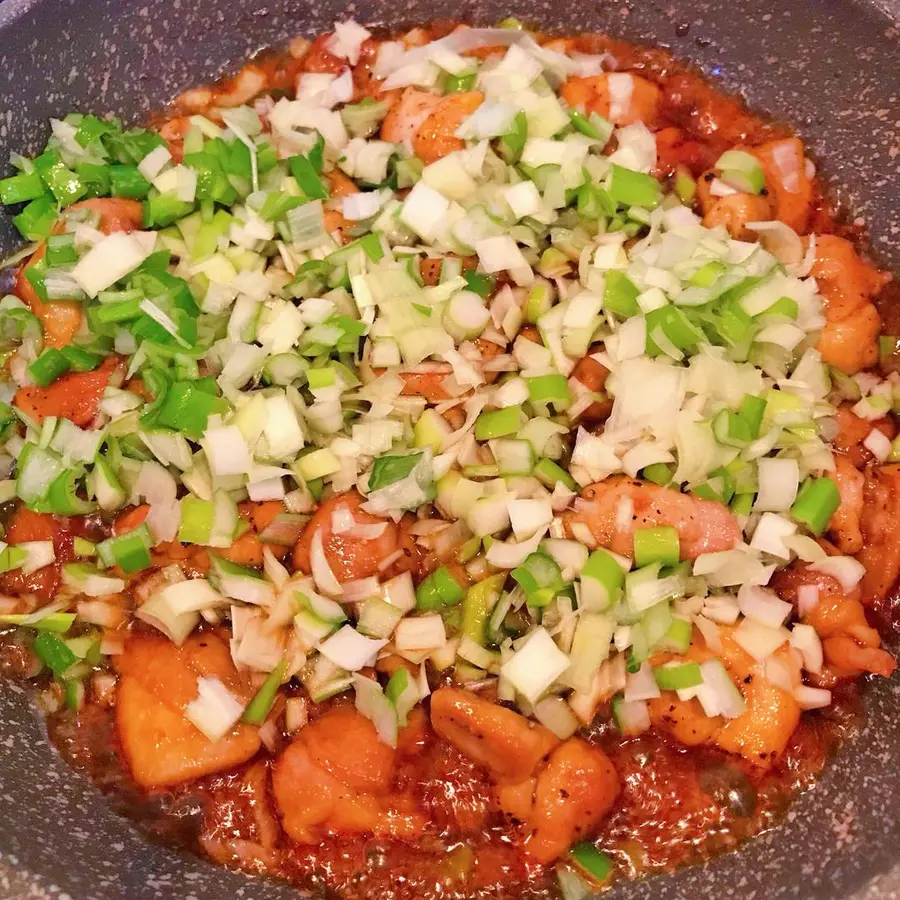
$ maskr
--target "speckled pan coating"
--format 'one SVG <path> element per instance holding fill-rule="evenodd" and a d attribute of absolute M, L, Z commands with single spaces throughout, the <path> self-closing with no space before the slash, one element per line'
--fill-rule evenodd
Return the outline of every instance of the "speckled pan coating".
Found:
<path fill-rule="evenodd" d="M 900 221 L 897 210 L 900 145 L 900 1 L 878 0 L 878 6 L 828 0 L 715 0 L 695 3 L 535 2 L 488 0 L 435 4 L 381 0 L 345 5 L 338 0 L 308 3 L 207 0 L 0 0 L 0 160 L 11 150 L 34 151 L 44 142 L 46 118 L 75 109 L 117 113 L 135 122 L 185 88 L 223 72 L 254 51 L 297 33 L 319 32 L 346 14 L 368 23 L 400 25 L 441 15 L 487 24 L 511 13 L 553 29 L 602 30 L 666 47 L 698 64 L 727 87 L 743 92 L 749 103 L 799 127 L 841 205 L 866 220 L 877 255 L 884 263 L 900 270 Z M 0 899 L 103 900 L 286 900 L 300 895 L 286 886 L 241 876 L 146 843 L 131 825 L 114 815 L 88 781 L 71 773 L 48 747 L 44 728 L 21 689 L 4 683 L 0 687 Z M 891 870 L 900 860 L 900 682 L 877 682 L 868 693 L 869 724 L 813 789 L 794 805 L 785 824 L 706 866 L 618 886 L 603 896 L 611 900 L 700 900 L 729 897 L 741 900 L 900 900 L 900 876 Z M 15 246 L 11 225 L 0 217 L 0 253 Z"/>

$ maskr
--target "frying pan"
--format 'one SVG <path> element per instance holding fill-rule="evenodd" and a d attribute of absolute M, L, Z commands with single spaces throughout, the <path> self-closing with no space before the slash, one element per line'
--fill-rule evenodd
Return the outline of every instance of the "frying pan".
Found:
<path fill-rule="evenodd" d="M 316 33 L 345 17 L 397 27 L 441 16 L 487 25 L 511 14 L 551 30 L 602 31 L 670 48 L 676 55 L 694 61 L 725 88 L 742 92 L 751 105 L 798 127 L 839 205 L 866 220 L 877 260 L 900 270 L 900 219 L 898 215 L 900 55 L 900 0 L 741 0 L 712 0 L 695 3 L 597 0 L 569 5 L 548 0 L 461 0 L 445 5 L 407 0 L 315 0 L 23 0 L 0 0 L 0 160 L 11 151 L 38 152 L 46 138 L 46 119 L 74 110 L 113 113 L 138 122 L 188 86 L 211 80 L 256 51 L 299 33 Z M 239 875 L 145 841 L 133 826 L 117 816 L 89 781 L 66 767 L 50 748 L 42 722 L 21 687 L 0 683 L 0 898 L 82 900 L 295 900 L 300 894 L 287 886 Z M 867 724 L 775 829 L 704 866 L 618 885 L 604 895 L 608 900 L 737 898 L 894 900 L 900 892 L 900 794 L 900 679 L 877 681 L 866 691 Z M 0 255 L 17 243 L 11 222 L 0 214 Z"/>

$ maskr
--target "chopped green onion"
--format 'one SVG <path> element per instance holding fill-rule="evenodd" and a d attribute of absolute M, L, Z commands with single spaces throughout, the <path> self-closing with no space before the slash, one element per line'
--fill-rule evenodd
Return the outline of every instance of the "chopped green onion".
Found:
<path fill-rule="evenodd" d="M 18 174 L 0 181 L 0 202 L 6 205 L 11 205 L 31 201 L 43 196 L 46 190 L 43 182 L 37 170 Z"/>
<path fill-rule="evenodd" d="M 755 395 L 745 395 L 741 403 L 739 411 L 739 415 L 747 424 L 750 434 L 750 438 L 754 440 L 759 437 L 762 422 L 766 409 L 766 399 Z"/>
<path fill-rule="evenodd" d="M 192 382 L 175 382 L 168 389 L 157 414 L 157 424 L 175 429 L 189 437 L 200 438 L 207 429 L 209 417 L 214 414 L 220 414 L 228 410 L 228 403 L 223 398 L 217 397 L 203 390 Z"/>
<path fill-rule="evenodd" d="M 32 363 L 28 367 L 29 374 L 40 387 L 47 387 L 63 374 L 69 370 L 70 366 L 69 362 L 61 351 L 56 348 L 48 348 Z"/>
<path fill-rule="evenodd" d="M 721 155 L 715 164 L 715 168 L 720 171 L 722 180 L 738 190 L 746 193 L 759 194 L 765 186 L 765 176 L 762 168 L 757 158 L 745 151 L 737 150 L 728 150 Z"/>
<path fill-rule="evenodd" d="M 685 165 L 679 164 L 676 167 L 674 179 L 674 189 L 676 194 L 683 204 L 690 206 L 693 202 L 696 195 L 697 187 L 697 183 Z"/>
<path fill-rule="evenodd" d="M 703 683 L 702 673 L 699 664 L 692 662 L 680 664 L 669 664 L 653 668 L 653 674 L 657 684 L 662 690 L 679 690 L 699 685 Z"/>
<path fill-rule="evenodd" d="M 605 282 L 603 308 L 621 318 L 627 318 L 638 314 L 640 310 L 637 303 L 638 289 L 622 271 L 613 269 L 605 273 Z"/>
<path fill-rule="evenodd" d="M 118 565 L 125 572 L 130 574 L 150 567 L 151 563 L 150 549 L 153 544 L 147 524 L 143 523 L 136 528 L 124 534 L 110 538 L 97 545 L 98 556 L 105 566 Z"/>
<path fill-rule="evenodd" d="M 86 500 L 78 495 L 78 482 L 82 473 L 74 469 L 68 469 L 56 477 L 49 487 L 44 505 L 47 511 L 61 516 L 84 515 L 96 510 L 96 504 Z"/>
<path fill-rule="evenodd" d="M 147 197 L 152 185 L 145 179 L 136 166 L 122 165 L 113 165 L 109 167 L 110 189 L 112 196 L 142 199 Z"/>
<path fill-rule="evenodd" d="M 603 882 L 608 878 L 612 870 L 612 861 L 607 855 L 596 848 L 592 843 L 582 842 L 572 847 L 569 852 L 570 857 L 577 867 L 597 882 Z"/>
<path fill-rule="evenodd" d="M 505 572 L 488 577 L 467 589 L 463 600 L 461 633 L 482 646 L 486 643 L 486 627 L 506 577 Z"/>
<path fill-rule="evenodd" d="M 447 76 L 445 83 L 444 92 L 446 94 L 467 92 L 473 90 L 476 84 L 477 74 L 472 72 L 455 75 L 451 74 Z"/>
<path fill-rule="evenodd" d="M 763 316 L 782 316 L 792 319 L 796 319 L 799 313 L 799 306 L 796 300 L 789 297 L 782 297 L 758 315 Z"/>
<path fill-rule="evenodd" d="M 0 554 L 0 572 L 6 572 L 21 567 L 25 562 L 28 557 L 28 552 L 20 547 L 12 546 L 6 546 Z"/>
<path fill-rule="evenodd" d="M 656 649 L 680 653 L 686 653 L 690 646 L 693 630 L 693 625 L 689 619 L 672 617 L 667 632 L 656 644 Z"/>
<path fill-rule="evenodd" d="M 547 458 L 543 458 L 538 461 L 534 467 L 533 474 L 543 484 L 547 487 L 552 489 L 557 482 L 561 482 L 564 486 L 573 491 L 577 491 L 577 484 L 569 473 L 553 460 Z"/>
<path fill-rule="evenodd" d="M 796 499 L 790 510 L 792 518 L 808 527 L 812 533 L 818 536 L 824 532 L 841 502 L 838 487 L 833 479 L 826 477 L 809 479 L 801 486 Z"/>
<path fill-rule="evenodd" d="M 564 375 L 557 373 L 544 375 L 526 378 L 529 394 L 529 398 L 532 403 L 552 403 L 559 412 L 568 407 L 571 401 L 571 396 L 567 379 Z"/>
<path fill-rule="evenodd" d="M 497 410 L 483 411 L 476 420 L 474 430 L 476 440 L 482 441 L 509 436 L 518 431 L 522 424 L 524 417 L 521 404 Z"/>
<path fill-rule="evenodd" d="M 495 284 L 495 278 L 491 276 L 480 273 L 473 269 L 463 271 L 463 275 L 467 284 L 467 289 L 477 294 L 485 299 L 489 299 L 494 292 Z"/>
<path fill-rule="evenodd" d="M 560 567 L 553 558 L 544 552 L 539 551 L 530 554 L 519 567 L 513 569 L 510 574 L 514 581 L 524 590 L 529 607 L 543 607 L 549 604 L 564 586 Z"/>
<path fill-rule="evenodd" d="M 63 347 L 61 351 L 71 370 L 78 372 L 94 371 L 102 362 L 104 357 L 100 354 L 85 350 L 71 344 Z"/>
<path fill-rule="evenodd" d="M 702 331 L 691 323 L 686 314 L 678 307 L 671 305 L 667 305 L 646 313 L 647 341 L 648 352 L 657 355 L 662 352 L 652 338 L 657 327 L 675 347 L 682 351 L 688 351 L 694 348 L 704 337 Z"/>
<path fill-rule="evenodd" d="M 670 484 L 672 480 L 674 470 L 672 466 L 666 463 L 655 463 L 645 467 L 641 472 L 641 477 L 648 481 L 661 486 L 666 486 Z"/>
<path fill-rule="evenodd" d="M 625 581 L 625 572 L 619 562 L 607 551 L 599 549 L 591 553 L 581 572 L 582 604 L 591 610 L 602 611 L 608 608 L 619 600 Z"/>
<path fill-rule="evenodd" d="M 375 459 L 369 481 L 369 492 L 374 491 L 406 478 L 412 471 L 422 457 L 422 453 L 418 452 L 402 456 L 382 456 Z"/>
<path fill-rule="evenodd" d="M 613 163 L 607 189 L 610 196 L 617 204 L 628 207 L 633 206 L 652 208 L 658 205 L 661 195 L 660 184 L 653 176 L 631 170 Z"/>
<path fill-rule="evenodd" d="M 662 526 L 647 528 L 639 528 L 634 531 L 634 555 L 635 565 L 639 567 L 650 565 L 657 562 L 667 566 L 677 565 L 680 559 L 680 543 L 677 529 L 671 526 Z"/>
<path fill-rule="evenodd" d="M 713 421 L 713 432 L 718 442 L 727 446 L 742 447 L 749 443 L 753 437 L 748 422 L 739 414 L 727 409 L 722 409 L 715 417 Z"/>
<path fill-rule="evenodd" d="M 301 155 L 291 157 L 287 160 L 291 173 L 300 188 L 309 199 L 328 199 L 329 193 L 316 168 L 309 158 Z"/>
<path fill-rule="evenodd" d="M 36 618 L 32 615 L 18 614 L 10 614 L 0 615 L 0 625 L 12 625 L 30 628 L 40 632 L 49 632 L 64 634 L 71 628 L 75 621 L 77 614 L 57 612 Z"/>
<path fill-rule="evenodd" d="M 689 280 L 691 284 L 703 287 L 710 287 L 726 270 L 726 266 L 721 262 L 714 260 L 705 264 L 694 273 Z"/>
<path fill-rule="evenodd" d="M 61 235 L 51 235 L 47 240 L 46 257 L 47 265 L 51 268 L 65 265 L 78 261 L 78 254 L 74 247 L 74 234 L 63 234 Z"/>
<path fill-rule="evenodd" d="M 599 141 L 605 146 L 612 134 L 614 127 L 612 123 L 595 113 L 591 113 L 590 117 L 587 117 L 577 109 L 569 109 L 570 121 L 575 130 L 592 139 Z"/>
<path fill-rule="evenodd" d="M 418 609 L 431 610 L 446 606 L 456 605 L 463 599 L 465 592 L 457 580 L 446 567 L 442 565 L 424 579 L 416 589 L 416 605 Z"/>
<path fill-rule="evenodd" d="M 267 197 L 259 213 L 260 217 L 266 221 L 273 221 L 283 217 L 291 210 L 301 205 L 305 202 L 303 198 L 292 195 L 282 192 L 272 192 Z"/>
<path fill-rule="evenodd" d="M 76 556 L 84 558 L 87 557 L 93 557 L 97 555 L 97 547 L 95 543 L 79 536 L 75 536 L 73 544 L 73 549 Z"/>
<path fill-rule="evenodd" d="M 66 643 L 54 634 L 49 632 L 41 632 L 34 638 L 34 651 L 43 664 L 47 666 L 57 677 L 61 676 L 77 662 L 78 658 L 69 648 Z"/>
<path fill-rule="evenodd" d="M 13 218 L 13 222 L 22 235 L 28 240 L 37 241 L 45 239 L 49 236 L 59 217 L 58 209 L 55 202 L 47 194 L 29 202 L 25 209 Z"/>
<path fill-rule="evenodd" d="M 528 138 L 528 127 L 526 115 L 523 111 L 519 111 L 514 119 L 511 131 L 500 138 L 498 148 L 501 156 L 507 164 L 513 165 L 519 160 Z"/>
<path fill-rule="evenodd" d="M 273 706 L 287 669 L 287 662 L 283 659 L 267 677 L 255 695 L 245 709 L 241 719 L 245 723 L 251 725 L 263 725 Z"/>

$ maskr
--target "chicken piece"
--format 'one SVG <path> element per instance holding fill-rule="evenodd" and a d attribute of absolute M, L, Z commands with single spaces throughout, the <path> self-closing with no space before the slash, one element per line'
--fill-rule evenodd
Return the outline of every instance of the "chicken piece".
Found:
<path fill-rule="evenodd" d="M 79 302 L 61 301 L 43 302 L 27 278 L 27 272 L 45 256 L 46 246 L 43 242 L 22 268 L 16 273 L 15 294 L 28 305 L 40 321 L 44 332 L 44 346 L 58 348 L 70 344 L 81 327 L 82 319 L 82 306 Z M 99 229 L 107 234 L 120 231 L 129 232 L 140 227 L 142 220 L 142 206 L 139 201 L 120 198 L 94 198 L 73 204 L 71 210 L 88 209 L 100 213 Z"/>
<path fill-rule="evenodd" d="M 877 340 L 881 326 L 880 317 L 872 299 L 890 279 L 890 274 L 879 272 L 860 258 L 850 242 L 834 235 L 817 235 L 816 240 L 816 256 L 810 274 L 816 281 L 819 292 L 824 298 L 826 323 L 817 346 L 825 362 L 850 375 L 875 364 L 878 358 Z"/>
<path fill-rule="evenodd" d="M 712 202 L 706 207 L 701 199 L 701 206 L 705 210 L 702 224 L 709 229 L 722 225 L 734 239 L 745 241 L 756 240 L 755 232 L 747 227 L 748 223 L 766 221 L 771 218 L 771 207 L 766 197 L 743 193 L 738 193 L 722 197 L 711 197 Z M 698 185 L 705 185 L 705 181 L 701 179 Z M 698 190 L 698 197 L 703 195 L 702 190 Z"/>
<path fill-rule="evenodd" d="M 736 519 L 727 507 L 717 502 L 699 499 L 673 490 L 626 477 L 614 477 L 585 488 L 572 511 L 564 514 L 567 531 L 572 535 L 572 526 L 579 523 L 588 527 L 592 535 L 599 545 L 622 555 L 633 556 L 633 532 L 638 528 L 671 525 L 679 532 L 681 559 L 693 559 L 701 554 L 732 549 L 741 539 L 742 533 Z M 629 524 L 621 531 L 616 524 L 620 514 L 620 504 L 632 505 Z"/>
<path fill-rule="evenodd" d="M 348 705 L 333 708 L 302 730 L 292 744 L 281 754 L 273 769 L 273 790 L 285 830 L 291 838 L 301 843 L 318 843 L 323 832 L 341 834 L 369 832 L 379 836 L 405 838 L 414 838 L 424 829 L 425 819 L 412 797 L 391 792 L 395 752 L 380 740 L 371 722 Z"/>
<path fill-rule="evenodd" d="M 813 570 L 806 564 L 795 562 L 792 566 L 776 573 L 772 586 L 785 601 L 797 604 L 797 589 L 803 585 L 812 585 L 818 589 L 818 602 L 801 617 L 803 622 L 813 627 L 822 640 L 826 660 L 836 676 L 849 678 L 856 677 L 864 672 L 889 676 L 897 664 L 889 652 L 881 648 L 881 639 L 877 630 L 869 625 L 861 598 L 860 587 L 846 593 L 837 581 L 829 574 Z"/>
<path fill-rule="evenodd" d="M 840 635 L 823 640 L 824 658 L 837 677 L 855 678 L 868 673 L 890 678 L 897 666 L 895 658 L 886 650 L 876 647 L 862 646 L 850 637 Z"/>
<path fill-rule="evenodd" d="M 466 143 L 455 135 L 457 128 L 484 102 L 484 96 L 479 90 L 447 94 L 436 104 L 427 117 L 415 131 L 413 139 L 414 154 L 428 164 L 432 163 L 453 152 L 464 149 Z"/>
<path fill-rule="evenodd" d="M 338 74 L 347 66 L 347 60 L 333 54 L 329 49 L 329 45 L 334 33 L 319 34 L 311 44 L 302 60 L 301 67 L 302 71 L 311 73 Z"/>
<path fill-rule="evenodd" d="M 784 752 L 790 739 L 800 720 L 800 708 L 793 696 L 764 677 L 759 670 L 748 674 L 741 679 L 743 692 L 747 708 L 740 716 L 726 721 L 714 736 L 714 743 L 724 751 L 740 755 L 756 766 L 766 768 L 775 762 Z"/>
<path fill-rule="evenodd" d="M 841 501 L 829 524 L 828 533 L 835 545 L 843 554 L 853 554 L 859 551 L 863 545 L 861 522 L 865 477 L 847 457 L 836 454 L 834 458 L 836 469 L 834 478 L 838 487 Z"/>
<path fill-rule="evenodd" d="M 259 568 L 263 563 L 263 550 L 267 546 L 278 559 L 287 555 L 289 548 L 278 544 L 265 544 L 259 540 L 259 532 L 263 531 L 277 516 L 285 511 L 282 501 L 273 501 L 255 502 L 249 501 L 239 504 L 239 513 L 243 519 L 249 522 L 251 527 L 233 542 L 229 548 L 213 548 L 214 553 L 240 565 Z"/>
<path fill-rule="evenodd" d="M 580 360 L 575 366 L 570 377 L 574 378 L 583 384 L 588 390 L 598 393 L 602 393 L 609 373 L 608 369 L 588 354 Z M 590 405 L 580 416 L 580 421 L 588 425 L 605 421 L 609 416 L 612 410 L 612 400 L 608 397 Z"/>
<path fill-rule="evenodd" d="M 836 418 L 839 432 L 833 441 L 835 449 L 845 454 L 856 468 L 862 469 L 875 458 L 862 443 L 873 429 L 877 429 L 892 440 L 896 434 L 896 427 L 892 418 L 888 416 L 874 421 L 865 420 L 856 416 L 849 404 L 843 404 L 838 408 Z"/>
<path fill-rule="evenodd" d="M 721 650 L 714 652 L 702 643 L 694 643 L 684 656 L 689 660 L 700 663 L 719 658 L 742 693 L 746 704 L 745 712 L 734 718 L 706 717 L 697 700 L 680 701 L 674 692 L 663 691 L 660 698 L 650 702 L 651 720 L 656 727 L 669 733 L 686 746 L 712 744 L 727 752 L 740 755 L 759 768 L 768 768 L 782 755 L 799 721 L 800 709 L 792 694 L 768 681 L 762 667 L 733 639 L 733 627 L 720 626 Z M 799 684 L 799 671 L 785 647 L 775 653 L 794 671 Z"/>
<path fill-rule="evenodd" d="M 864 500 L 861 527 L 864 543 L 856 558 L 866 567 L 866 573 L 860 585 L 862 604 L 869 606 L 887 596 L 895 588 L 900 570 L 900 490 L 900 465 L 892 464 L 873 468 L 867 473 L 864 494 Z"/>
<path fill-rule="evenodd" d="M 431 696 L 431 723 L 436 733 L 469 757 L 489 769 L 495 777 L 512 782 L 519 782 L 531 776 L 540 762 L 559 742 L 549 730 L 526 719 L 521 715 L 482 698 L 469 691 L 453 688 L 441 688 Z"/>
<path fill-rule="evenodd" d="M 262 760 L 253 764 L 237 779 L 225 775 L 220 784 L 215 784 L 205 805 L 202 831 L 199 838 L 201 845 L 215 862 L 262 874 L 277 863 L 276 843 L 280 835 L 280 827 L 269 798 L 269 765 Z"/>
<path fill-rule="evenodd" d="M 396 103 L 402 93 L 402 89 L 383 90 L 383 78 L 378 77 L 375 72 L 378 55 L 383 42 L 370 38 L 365 41 L 360 49 L 359 60 L 353 68 L 354 93 L 353 102 L 357 103 L 367 97 L 377 102 L 387 104 L 388 109 Z"/>
<path fill-rule="evenodd" d="M 367 513 L 360 508 L 364 500 L 356 491 L 333 495 L 322 504 L 307 524 L 293 550 L 293 566 L 308 575 L 311 571 L 311 553 L 314 536 L 320 533 L 325 558 L 338 581 L 342 583 L 379 574 L 381 564 L 399 550 L 403 554 L 390 570 L 396 572 L 410 570 L 415 567 L 418 552 L 413 537 L 390 519 L 378 518 Z M 365 539 L 347 534 L 335 534 L 332 529 L 333 512 L 342 508 L 348 509 L 359 525 L 384 525 L 384 529 L 378 537 Z"/>
<path fill-rule="evenodd" d="M 703 745 L 711 742 L 722 723 L 720 717 L 707 717 L 697 699 L 681 700 L 675 692 L 665 691 L 657 698 L 651 699 L 648 703 L 650 718 L 653 725 L 670 734 L 680 743 L 689 747 Z"/>
<path fill-rule="evenodd" d="M 569 78 L 561 88 L 560 95 L 570 107 L 579 109 L 586 115 L 595 112 L 615 124 L 621 126 L 640 121 L 652 129 L 657 121 L 661 94 L 657 85 L 640 76 L 626 73 L 609 73 L 595 76 Z"/>
<path fill-rule="evenodd" d="M 19 504 L 7 524 L 4 541 L 11 545 L 35 541 L 53 541 L 56 558 L 54 562 L 26 575 L 19 568 L 0 574 L 0 592 L 13 595 L 36 593 L 41 605 L 51 602 L 59 588 L 61 565 L 73 559 L 73 537 L 62 520 L 56 516 L 34 512 Z"/>
<path fill-rule="evenodd" d="M 70 209 L 88 209 L 100 215 L 98 229 L 107 235 L 118 232 L 130 233 L 141 228 L 143 220 L 143 206 L 141 201 L 123 198 L 92 198 L 74 203 Z"/>
<path fill-rule="evenodd" d="M 783 222 L 799 233 L 805 233 L 812 210 L 813 190 L 813 180 L 808 170 L 803 143 L 797 137 L 788 137 L 767 142 L 747 150 L 759 161 L 764 172 L 766 188 L 772 201 L 774 218 Z"/>
<path fill-rule="evenodd" d="M 463 272 L 476 269 L 478 264 L 478 256 L 467 256 L 459 257 L 454 254 L 432 257 L 422 257 L 419 262 L 420 274 L 426 286 L 434 286 L 439 283 L 444 259 L 447 258 L 460 260 Z"/>
<path fill-rule="evenodd" d="M 390 787 L 393 773 L 395 751 L 379 739 L 372 722 L 350 706 L 340 706 L 332 709 L 301 731 L 301 738 L 308 750 L 312 761 L 348 787 L 378 795 L 387 793 Z"/>
<path fill-rule="evenodd" d="M 694 177 L 698 177 L 713 165 L 719 155 L 718 148 L 708 143 L 696 140 L 681 128 L 667 127 L 656 132 L 657 152 L 657 164 L 654 174 L 658 177 L 673 176 L 678 166 L 684 166 Z"/>
<path fill-rule="evenodd" d="M 567 851 L 569 847 L 590 834 L 611 809 L 619 793 L 619 780 L 612 763 L 603 751 L 578 738 L 570 738 L 554 750 L 547 763 L 538 776 L 533 807 L 529 820 L 531 832 L 524 845 L 526 852 L 539 863 L 550 863 Z"/>
<path fill-rule="evenodd" d="M 258 728 L 239 723 L 221 740 L 211 741 L 185 717 L 185 707 L 197 697 L 198 677 L 218 678 L 239 702 L 248 702 L 253 694 L 252 686 L 235 669 L 226 643 L 214 634 L 193 635 L 179 648 L 162 636 L 134 633 L 128 640 L 123 654 L 114 658 L 120 677 L 117 696 L 117 724 L 124 754 L 136 782 L 146 788 L 167 787 L 239 765 L 253 756 L 260 747 Z"/>
<path fill-rule="evenodd" d="M 409 151 L 413 152 L 413 144 L 417 132 L 442 100 L 442 95 L 410 87 L 403 91 L 398 101 L 388 113 L 381 125 L 380 139 L 392 143 L 404 144 Z"/>
<path fill-rule="evenodd" d="M 406 396 L 422 396 L 434 404 L 452 397 L 444 383 L 446 379 L 453 375 L 453 367 L 447 363 L 428 361 L 417 368 L 421 369 L 427 366 L 427 371 L 401 371 L 397 373 L 403 382 L 402 394 Z M 503 347 L 487 339 L 479 338 L 472 342 L 480 353 L 482 362 L 486 362 L 505 352 Z M 489 384 L 494 382 L 498 376 L 499 372 L 480 372 L 485 382 Z M 476 369 L 480 370 L 480 364 L 477 360 L 472 363 Z M 378 375 L 385 370 L 375 370 Z"/>
<path fill-rule="evenodd" d="M 22 387 L 16 393 L 12 402 L 39 425 L 50 415 L 68 419 L 80 427 L 88 426 L 96 416 L 106 387 L 113 378 L 120 380 L 124 373 L 124 367 L 121 358 L 109 355 L 94 371 L 80 372 L 67 372 L 45 388 L 37 386 Z"/>
<path fill-rule="evenodd" d="M 504 814 L 517 823 L 526 823 L 531 816 L 534 805 L 534 798 L 537 780 L 534 776 L 519 782 L 501 782 L 496 786 L 495 795 L 498 807 Z"/>

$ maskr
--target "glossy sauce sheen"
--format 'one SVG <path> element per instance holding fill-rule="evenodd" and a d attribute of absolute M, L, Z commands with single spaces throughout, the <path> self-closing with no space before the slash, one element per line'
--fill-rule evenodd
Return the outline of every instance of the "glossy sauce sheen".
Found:
<path fill-rule="evenodd" d="M 277 833 L 272 847 L 259 849 L 263 832 L 276 821 L 263 767 L 273 758 L 264 750 L 254 762 L 232 773 L 200 779 L 169 792 L 145 793 L 134 783 L 122 761 L 112 711 L 92 702 L 76 715 L 65 709 L 50 718 L 50 736 L 68 762 L 92 778 L 151 839 L 210 855 L 218 862 L 286 879 L 302 887 L 324 887 L 343 900 L 413 900 L 417 898 L 548 898 L 557 896 L 553 871 L 529 862 L 513 845 L 514 824 L 492 808 L 491 781 L 484 770 L 425 728 L 417 733 L 413 752 L 400 753 L 393 777 L 397 790 L 414 796 L 431 821 L 423 837 L 414 843 L 348 836 L 326 839 L 320 846 L 296 845 Z M 718 855 L 776 823 L 799 792 L 809 788 L 836 748 L 855 731 L 862 715 L 855 685 L 847 684 L 829 709 L 806 716 L 793 735 L 784 757 L 765 774 L 735 757 L 712 749 L 684 748 L 657 732 L 623 740 L 612 728 L 598 725 L 589 736 L 610 755 L 619 776 L 623 791 L 598 834 L 596 844 L 616 859 L 620 875 L 663 871 Z M 321 715 L 331 704 L 322 704 L 313 714 Z"/>
<path fill-rule="evenodd" d="M 345 836 L 327 839 L 319 845 L 293 845 L 282 832 L 274 808 L 270 775 L 273 753 L 265 749 L 239 770 L 200 779 L 167 792 L 147 793 L 134 782 L 123 763 L 113 708 L 92 700 L 77 715 L 64 709 L 50 717 L 50 734 L 65 758 L 107 792 L 115 805 L 153 839 L 210 855 L 217 862 L 283 878 L 303 887 L 323 888 L 344 900 L 428 900 L 435 897 L 540 899 L 558 895 L 553 870 L 531 863 L 514 844 L 515 824 L 493 807 L 492 783 L 486 771 L 437 737 L 421 716 L 416 731 L 405 735 L 394 768 L 393 790 L 414 798 L 429 820 L 423 835 L 412 842 Z M 656 731 L 625 740 L 608 725 L 609 709 L 603 707 L 589 739 L 608 752 L 623 788 L 597 838 L 597 845 L 616 859 L 618 875 L 670 869 L 723 851 L 776 822 L 794 796 L 809 786 L 839 743 L 851 734 L 860 715 L 856 684 L 845 684 L 836 692 L 833 707 L 804 716 L 781 760 L 765 772 L 714 749 L 683 748 Z M 612 54 L 620 70 L 636 72 L 660 85 L 659 175 L 668 175 L 680 162 L 698 176 L 730 145 L 788 135 L 788 130 L 750 115 L 738 101 L 718 93 L 698 75 L 662 51 L 638 48 L 603 36 L 583 36 L 574 41 L 580 52 Z M 272 89 L 287 90 L 301 70 L 327 71 L 336 60 L 316 45 L 306 61 L 270 54 L 255 63 Z M 0 652 L 0 672 L 21 676 L 27 654 L 7 636 Z M 817 197 L 808 231 L 829 232 L 837 228 L 824 202 Z M 183 106 L 157 122 L 167 122 L 168 136 L 177 136 Z M 310 710 L 313 720 L 334 705 L 339 699 Z M 432 28 L 433 38 L 449 32 L 447 23 Z M 279 735 L 274 749 L 281 750 L 288 737 Z"/>

